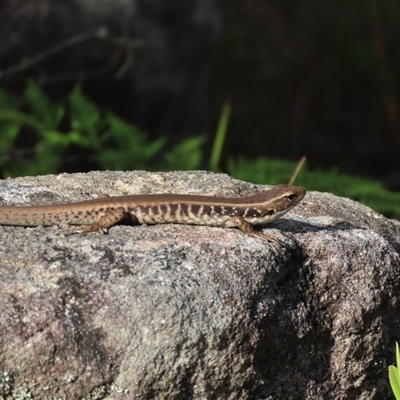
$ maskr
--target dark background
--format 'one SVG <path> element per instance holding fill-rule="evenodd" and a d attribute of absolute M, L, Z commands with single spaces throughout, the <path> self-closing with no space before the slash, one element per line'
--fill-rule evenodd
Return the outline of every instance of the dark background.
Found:
<path fill-rule="evenodd" d="M 232 103 L 232 112 L 223 155 L 222 168 L 227 157 L 241 155 L 251 158 L 263 156 L 297 160 L 305 154 L 311 167 L 333 168 L 379 180 L 392 189 L 400 189 L 400 127 L 399 123 L 400 1 L 380 2 L 324 2 L 313 0 L 300 2 L 236 1 L 187 1 L 183 2 L 121 1 L 106 2 L 70 1 L 21 1 L 9 0 L 0 2 L 0 87 L 21 95 L 26 86 L 27 78 L 31 78 L 56 101 L 65 97 L 77 82 L 95 103 L 144 128 L 154 138 L 166 135 L 172 143 L 194 135 L 206 134 L 208 139 L 204 151 L 208 157 L 223 103 Z M 19 138 L 18 145 L 22 147 L 30 145 L 30 137 Z M 74 166 L 75 170 L 86 170 L 83 164 Z"/>

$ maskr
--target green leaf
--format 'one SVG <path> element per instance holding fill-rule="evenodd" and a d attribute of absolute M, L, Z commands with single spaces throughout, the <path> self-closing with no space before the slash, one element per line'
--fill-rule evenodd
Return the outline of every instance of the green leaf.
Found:
<path fill-rule="evenodd" d="M 244 157 L 240 157 L 236 158 L 232 158 L 228 159 L 227 167 L 228 173 L 238 179 L 244 180 L 249 182 L 266 184 L 267 183 L 272 185 L 282 183 L 287 183 L 289 180 L 296 166 L 296 163 L 281 160 L 265 158 L 260 158 L 253 160 L 249 160 Z"/>
<path fill-rule="evenodd" d="M 400 387 L 399 372 L 397 368 L 393 366 L 389 366 L 389 379 L 392 390 L 396 398 L 396 400 L 400 400 Z"/>
<path fill-rule="evenodd" d="M 170 151 L 165 155 L 166 164 L 167 170 L 189 170 L 198 169 L 201 164 L 202 156 L 201 147 L 205 140 L 204 136 L 200 136 L 187 139 L 177 145 Z"/>
<path fill-rule="evenodd" d="M 13 110 L 18 108 L 18 101 L 17 97 L 14 96 L 6 91 L 7 90 L 0 89 L 0 110 Z"/>
<path fill-rule="evenodd" d="M 64 107 L 56 103 L 49 98 L 36 84 L 33 80 L 29 80 L 27 86 L 25 90 L 25 97 L 29 105 L 31 111 L 33 115 L 36 119 L 41 121 L 44 126 L 48 129 L 56 129 L 64 115 L 65 111 Z"/>
<path fill-rule="evenodd" d="M 20 125 L 18 123 L 5 121 L 0 121 L 0 145 L 1 153 L 5 154 L 4 153 L 14 148 L 14 141 L 18 134 L 20 129 Z M 0 158 L 0 164 L 5 159 L 3 154 Z"/>
<path fill-rule="evenodd" d="M 15 165 L 13 157 L 12 151 L 15 147 L 14 141 L 19 132 L 20 128 L 19 124 L 11 122 L 0 122 L 0 166 L 3 171 L 7 170 L 10 165 Z"/>
<path fill-rule="evenodd" d="M 70 117 L 71 119 L 70 124 L 72 129 L 81 133 L 81 145 L 95 149 L 99 147 L 99 134 L 104 127 L 104 122 L 102 117 L 101 119 L 101 113 L 95 104 L 88 100 L 83 94 L 79 86 L 76 86 L 70 95 L 68 100 L 70 109 Z"/>
<path fill-rule="evenodd" d="M 76 138 L 74 137 L 80 135 L 74 132 L 68 133 L 63 133 L 58 131 L 52 130 L 42 130 L 42 139 L 38 142 L 38 146 L 48 149 L 52 148 L 55 149 L 56 147 L 63 148 L 76 143 Z"/>
<path fill-rule="evenodd" d="M 16 124 L 20 125 L 26 125 L 34 129 L 39 132 L 46 129 L 45 125 L 37 118 L 28 114 L 15 110 L 0 110 L 0 121 L 9 121 Z"/>
<path fill-rule="evenodd" d="M 103 169 L 121 170 L 132 169 L 151 169 L 150 160 L 159 152 L 166 141 L 163 137 L 149 142 L 147 135 L 136 127 L 128 123 L 111 113 L 108 113 L 106 119 L 108 123 L 108 127 L 100 136 L 101 143 L 103 150 L 95 156 L 96 161 L 100 164 Z"/>

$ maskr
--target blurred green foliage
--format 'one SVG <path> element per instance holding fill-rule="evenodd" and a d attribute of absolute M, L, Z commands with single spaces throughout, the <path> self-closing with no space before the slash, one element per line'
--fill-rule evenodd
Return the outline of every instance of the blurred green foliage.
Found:
<path fill-rule="evenodd" d="M 137 127 L 126 122 L 110 112 L 103 112 L 83 95 L 79 87 L 75 87 L 65 102 L 57 103 L 50 100 L 31 80 L 25 91 L 26 113 L 19 110 L 17 98 L 0 89 L 0 170 L 3 177 L 57 173 L 67 164 L 69 159 L 75 160 L 70 154 L 80 154 L 81 158 L 87 156 L 89 160 L 96 168 L 117 170 L 138 169 L 156 170 L 195 169 L 200 168 L 201 158 L 201 148 L 204 138 L 193 138 L 185 140 L 171 149 L 162 157 L 160 153 L 167 139 L 161 138 L 151 141 L 146 134 Z M 24 137 L 22 147 L 19 137 Z"/>
<path fill-rule="evenodd" d="M 389 217 L 400 219 L 400 193 L 388 191 L 379 182 L 343 173 L 336 169 L 332 169 L 327 171 L 317 170 L 309 170 L 304 165 L 296 180 L 295 185 L 303 186 L 309 191 L 313 190 L 331 192 L 336 195 L 350 198 L 360 202 Z M 264 158 L 259 158 L 255 160 L 249 160 L 241 157 L 235 159 L 231 158 L 228 162 L 227 170 L 229 174 L 239 179 L 256 183 L 266 183 L 274 185 L 280 183 L 287 183 L 296 167 L 297 163 L 274 159 Z"/>
<path fill-rule="evenodd" d="M 205 140 L 203 136 L 188 138 L 170 149 L 164 151 L 168 141 L 163 137 L 151 141 L 146 133 L 109 112 L 104 112 L 84 96 L 79 87 L 75 87 L 66 100 L 58 103 L 50 100 L 33 82 L 29 82 L 24 94 L 26 111 L 20 111 L 18 99 L 5 91 L 0 89 L 0 169 L 3 177 L 57 173 L 62 171 L 68 155 L 78 153 L 86 154 L 92 164 L 100 169 L 121 170 L 141 169 L 146 170 L 188 170 L 199 169 L 204 163 L 202 147 Z M 377 182 L 344 174 L 335 169 L 328 171 L 315 170 L 311 171 L 304 167 L 300 173 L 295 184 L 304 186 L 309 190 L 327 191 L 357 200 L 388 216 L 400 219 L 400 193 L 391 193 Z M 227 163 L 227 172 L 234 177 L 255 183 L 274 184 L 288 182 L 296 166 L 295 163 L 273 159 L 261 158 L 250 160 L 243 157 L 230 158 Z M 221 120 L 217 133 L 218 139 L 214 143 L 213 155 L 209 162 L 211 170 L 217 171 L 225 139 L 229 116 L 229 107 L 225 105 L 221 114 Z M 24 136 L 24 147 L 18 140 L 20 136 Z"/>

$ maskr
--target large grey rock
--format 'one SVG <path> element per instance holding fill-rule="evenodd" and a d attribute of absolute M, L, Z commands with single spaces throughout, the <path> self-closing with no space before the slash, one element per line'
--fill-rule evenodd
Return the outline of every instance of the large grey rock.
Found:
<path fill-rule="evenodd" d="M 0 398 L 7 399 L 323 399 L 374 399 L 391 398 L 386 368 L 394 361 L 394 343 L 399 332 L 399 223 L 388 220 L 356 202 L 324 193 L 308 193 L 300 205 L 269 228 L 280 241 L 278 245 L 249 237 L 236 229 L 178 225 L 136 226 L 115 226 L 105 235 L 100 234 L 64 236 L 58 227 L 44 228 L 0 227 Z M 112 195 L 165 192 L 239 196 L 254 194 L 266 188 L 205 172 L 145 173 L 94 172 L 82 174 L 34 177 L 0 181 L 0 204 L 48 204 L 86 199 L 105 193 Z"/>

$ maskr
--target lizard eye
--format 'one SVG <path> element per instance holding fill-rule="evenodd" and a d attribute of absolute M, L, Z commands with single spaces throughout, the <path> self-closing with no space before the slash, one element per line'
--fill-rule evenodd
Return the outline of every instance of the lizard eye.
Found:
<path fill-rule="evenodd" d="M 286 195 L 287 200 L 292 201 L 296 198 L 296 195 L 295 194 L 291 194 L 287 196 Z"/>
<path fill-rule="evenodd" d="M 276 212 L 276 210 L 272 209 L 270 210 L 269 210 L 267 214 L 270 215 L 274 215 Z"/>

